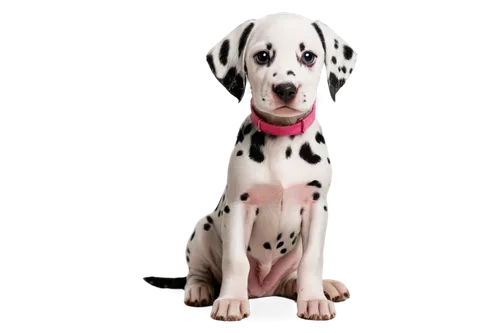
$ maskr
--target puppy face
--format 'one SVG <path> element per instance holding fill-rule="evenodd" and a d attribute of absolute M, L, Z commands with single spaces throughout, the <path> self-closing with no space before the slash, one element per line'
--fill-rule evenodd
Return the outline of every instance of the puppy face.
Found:
<path fill-rule="evenodd" d="M 319 21 L 313 21 L 294 14 L 281 13 L 267 16 L 259 20 L 249 20 L 240 25 L 211 49 L 207 55 L 207 61 L 214 75 L 231 94 L 241 100 L 244 94 L 247 76 L 250 82 L 253 98 L 253 104 L 259 111 L 281 117 L 289 117 L 303 114 L 310 110 L 316 98 L 316 93 L 322 67 L 325 64 L 330 92 L 333 99 L 352 72 L 357 54 L 337 35 L 328 27 Z"/>
<path fill-rule="evenodd" d="M 310 110 L 316 98 L 316 93 L 324 58 L 324 52 L 318 35 L 310 21 L 299 16 L 291 15 L 282 15 L 278 17 L 270 16 L 260 21 L 248 41 L 245 56 L 247 75 L 251 85 L 254 106 L 260 111 L 278 116 L 297 116 Z"/>

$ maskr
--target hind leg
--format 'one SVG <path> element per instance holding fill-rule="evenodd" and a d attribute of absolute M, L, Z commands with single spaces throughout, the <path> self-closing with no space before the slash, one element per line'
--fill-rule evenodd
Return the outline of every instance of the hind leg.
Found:
<path fill-rule="evenodd" d="M 216 295 L 218 283 L 214 277 L 214 273 L 217 274 L 217 263 L 214 262 L 218 255 L 212 256 L 213 252 L 210 247 L 215 245 L 218 241 L 213 223 L 213 219 L 209 215 L 198 222 L 188 242 L 186 249 L 186 259 L 189 269 L 185 289 L 184 303 L 189 306 L 200 307 L 212 305 Z"/>

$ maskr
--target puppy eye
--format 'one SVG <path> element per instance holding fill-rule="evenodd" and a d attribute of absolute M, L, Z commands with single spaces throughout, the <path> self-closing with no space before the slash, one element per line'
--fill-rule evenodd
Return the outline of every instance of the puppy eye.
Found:
<path fill-rule="evenodd" d="M 313 53 L 309 51 L 307 51 L 303 53 L 301 60 L 302 63 L 307 66 L 310 67 L 315 63 L 317 56 Z"/>
<path fill-rule="evenodd" d="M 257 64 L 262 65 L 267 64 L 269 61 L 269 53 L 266 51 L 260 51 L 254 55 L 254 58 Z"/>

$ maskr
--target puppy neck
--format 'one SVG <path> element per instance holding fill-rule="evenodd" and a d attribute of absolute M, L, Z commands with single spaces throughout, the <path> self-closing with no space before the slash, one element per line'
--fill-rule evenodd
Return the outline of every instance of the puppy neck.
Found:
<path fill-rule="evenodd" d="M 300 115 L 292 117 L 283 117 L 290 122 L 284 122 L 272 123 L 267 117 L 267 119 L 262 116 L 263 112 L 258 113 L 251 101 L 251 113 L 250 118 L 255 126 L 257 126 L 258 130 L 272 135 L 281 136 L 299 135 L 305 132 L 315 121 L 315 102 L 310 111 Z M 274 116 L 275 120 L 279 117 Z"/>

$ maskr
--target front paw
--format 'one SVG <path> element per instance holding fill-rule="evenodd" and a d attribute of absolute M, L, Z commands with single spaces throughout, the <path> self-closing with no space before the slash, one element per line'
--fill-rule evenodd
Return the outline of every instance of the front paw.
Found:
<path fill-rule="evenodd" d="M 313 300 L 297 300 L 297 310 L 298 308 L 297 316 L 304 319 L 313 320 L 330 320 L 334 318 L 336 314 L 335 310 L 334 303 L 326 299 L 317 299 Z"/>
<path fill-rule="evenodd" d="M 334 280 L 323 280 L 323 286 L 324 294 L 327 299 L 332 301 L 335 302 L 342 302 L 350 298 L 350 293 L 347 288 L 342 282 Z"/>
<path fill-rule="evenodd" d="M 249 303 L 248 299 L 217 299 L 214 303 L 212 308 L 211 317 L 214 319 L 224 321 L 238 321 L 250 316 Z"/>

